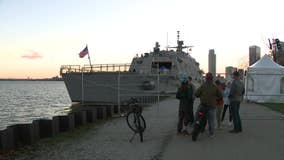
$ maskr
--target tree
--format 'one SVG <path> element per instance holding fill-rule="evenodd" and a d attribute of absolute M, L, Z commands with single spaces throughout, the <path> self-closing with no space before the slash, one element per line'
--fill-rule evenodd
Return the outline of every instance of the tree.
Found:
<path fill-rule="evenodd" d="M 247 70 L 247 69 L 249 66 L 249 61 L 248 63 L 249 58 L 248 55 L 244 55 L 243 57 L 239 58 L 238 63 L 238 69 L 242 69 Z"/>

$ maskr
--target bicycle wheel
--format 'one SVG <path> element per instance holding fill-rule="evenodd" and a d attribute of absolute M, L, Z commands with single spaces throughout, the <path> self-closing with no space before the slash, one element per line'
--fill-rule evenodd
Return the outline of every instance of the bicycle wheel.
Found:
<path fill-rule="evenodd" d="M 137 114 L 133 112 L 129 112 L 126 117 L 126 120 L 128 125 L 130 129 L 136 133 L 140 133 L 145 131 L 144 130 L 146 129 L 146 123 L 142 115 L 141 114 Z"/>
<path fill-rule="evenodd" d="M 192 140 L 195 141 L 196 141 L 198 136 L 200 132 L 200 126 L 196 126 L 198 125 L 196 123 L 192 132 Z"/>
<path fill-rule="evenodd" d="M 143 132 L 139 132 L 140 140 L 140 142 L 143 142 Z"/>
<path fill-rule="evenodd" d="M 138 127 L 141 132 L 144 132 L 146 128 L 146 123 L 144 118 L 140 113 L 138 116 L 138 126 L 140 127 Z"/>

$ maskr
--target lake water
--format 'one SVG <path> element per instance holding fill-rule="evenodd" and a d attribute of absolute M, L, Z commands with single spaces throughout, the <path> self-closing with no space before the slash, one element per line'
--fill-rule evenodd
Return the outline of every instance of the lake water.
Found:
<path fill-rule="evenodd" d="M 8 125 L 20 123 L 31 123 L 33 119 L 46 118 L 50 118 L 56 115 L 61 115 L 67 113 L 72 103 L 70 99 L 66 88 L 63 81 L 0 81 L 0 129 L 4 129 Z"/>

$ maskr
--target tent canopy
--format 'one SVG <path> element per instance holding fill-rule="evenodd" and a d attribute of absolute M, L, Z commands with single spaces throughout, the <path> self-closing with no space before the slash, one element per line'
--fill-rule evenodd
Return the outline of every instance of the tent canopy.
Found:
<path fill-rule="evenodd" d="M 280 69 L 284 69 L 284 67 L 274 62 L 269 56 L 265 54 L 262 58 L 253 64 L 254 65 L 249 66 L 249 69 L 256 68 L 265 68 Z"/>
<path fill-rule="evenodd" d="M 245 98 L 248 100 L 256 102 L 267 102 L 280 103 L 284 103 L 284 67 L 274 62 L 268 55 L 264 55 L 262 58 L 248 68 L 246 79 L 246 91 Z"/>

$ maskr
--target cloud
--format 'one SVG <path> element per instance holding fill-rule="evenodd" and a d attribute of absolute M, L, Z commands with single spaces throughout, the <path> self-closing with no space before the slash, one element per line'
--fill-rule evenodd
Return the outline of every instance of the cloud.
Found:
<path fill-rule="evenodd" d="M 33 59 L 39 59 L 43 57 L 37 52 L 32 50 L 26 50 L 31 53 L 20 56 L 23 58 L 35 60 Z"/>

